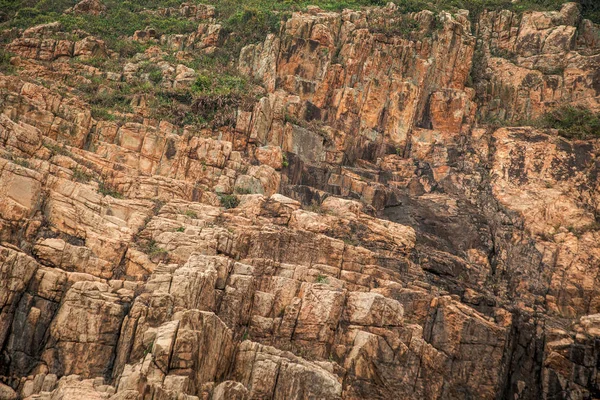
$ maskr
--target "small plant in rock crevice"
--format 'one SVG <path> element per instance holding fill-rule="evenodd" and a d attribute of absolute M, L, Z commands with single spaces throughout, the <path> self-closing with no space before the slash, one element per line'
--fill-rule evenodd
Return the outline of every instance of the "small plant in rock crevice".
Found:
<path fill-rule="evenodd" d="M 92 175 L 87 173 L 82 169 L 78 167 L 71 168 L 72 174 L 73 172 L 72 179 L 80 183 L 88 183 L 92 180 L 93 176 Z"/>
<path fill-rule="evenodd" d="M 235 208 L 239 205 L 240 201 L 238 197 L 236 195 L 230 194 L 225 194 L 219 193 L 221 194 L 218 194 L 221 205 L 226 209 L 230 209 Z"/>
<path fill-rule="evenodd" d="M 163 257 L 169 254 L 167 250 L 159 246 L 155 240 L 149 240 L 143 245 L 141 250 L 151 258 L 161 256 L 159 257 Z"/>
<path fill-rule="evenodd" d="M 196 212 L 191 210 L 187 210 L 183 212 L 183 216 L 184 214 L 186 217 L 194 219 L 198 219 L 198 216 Z"/>
<path fill-rule="evenodd" d="M 108 184 L 103 181 L 99 181 L 98 184 L 98 192 L 105 196 L 109 196 L 118 199 L 122 199 L 124 196 L 118 191 L 115 188 Z"/>

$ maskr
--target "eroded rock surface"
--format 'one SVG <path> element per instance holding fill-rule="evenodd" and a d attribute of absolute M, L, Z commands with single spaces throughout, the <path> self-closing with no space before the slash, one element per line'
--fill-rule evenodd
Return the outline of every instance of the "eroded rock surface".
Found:
<path fill-rule="evenodd" d="M 154 45 L 114 72 L 72 60 L 115 57 L 104 41 L 81 32 L 68 35 L 58 22 L 29 28 L 7 44 L 18 72 L 0 77 L 0 399 L 173 399 L 592 399 L 600 397 L 600 312 L 599 141 L 567 140 L 553 131 L 526 126 L 497 128 L 485 123 L 493 118 L 526 122 L 565 102 L 600 112 L 600 27 L 580 17 L 577 6 L 569 3 L 556 12 L 484 12 L 472 23 L 466 12 L 399 14 L 394 6 L 336 13 L 313 8 L 293 14 L 277 33 L 240 51 L 239 72 L 263 83 L 258 100 L 248 109 L 240 106 L 232 125 L 198 130 L 155 119 L 147 96 L 137 97 L 126 120 L 93 117 L 92 108 L 73 88 L 98 80 L 133 83 L 147 63 L 157 64 L 161 87 L 186 91 L 194 84 L 199 71 L 162 56 L 170 51 L 182 58 L 213 51 L 226 40 L 212 6 L 188 4 L 152 12 L 199 21 L 196 33 L 162 36 L 151 28 L 136 32 L 131 40 Z M 102 2 L 85 0 L 69 11 L 75 13 L 104 13 Z M 401 34 L 388 27 L 401 17 L 416 21 L 418 28 Z"/>

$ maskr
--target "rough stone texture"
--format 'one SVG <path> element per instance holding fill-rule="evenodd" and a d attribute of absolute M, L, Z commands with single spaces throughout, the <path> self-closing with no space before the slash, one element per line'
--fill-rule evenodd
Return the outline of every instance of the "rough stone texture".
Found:
<path fill-rule="evenodd" d="M 522 127 L 493 128 L 489 120 L 526 121 L 564 102 L 599 111 L 599 26 L 580 18 L 578 8 L 569 3 L 557 12 L 483 12 L 473 27 L 465 12 L 399 14 L 394 6 L 332 13 L 313 7 L 293 14 L 279 32 L 241 50 L 239 71 L 265 84 L 254 106 L 237 110 L 234 126 L 198 130 L 155 119 L 149 97 L 137 96 L 125 121 L 97 120 L 73 87 L 99 80 L 132 83 L 149 80 L 146 63 L 157 65 L 163 88 L 187 91 L 199 72 L 177 62 L 222 45 L 226 38 L 212 6 L 183 4 L 178 8 L 154 10 L 156 16 L 178 15 L 199 22 L 198 31 L 188 35 L 160 35 L 152 28 L 136 32 L 132 40 L 159 43 L 121 64 L 117 72 L 66 60 L 116 56 L 103 42 L 82 32 L 69 35 L 57 22 L 26 29 L 5 46 L 15 55 L 16 74 L 0 76 L 0 399 L 222 400 L 229 399 L 593 399 L 599 397 L 600 315 L 599 142 L 562 139 L 556 131 Z M 395 32 L 389 27 L 399 18 L 412 18 L 419 23 L 413 32 Z M 240 204 L 226 204 L 235 195 Z"/>

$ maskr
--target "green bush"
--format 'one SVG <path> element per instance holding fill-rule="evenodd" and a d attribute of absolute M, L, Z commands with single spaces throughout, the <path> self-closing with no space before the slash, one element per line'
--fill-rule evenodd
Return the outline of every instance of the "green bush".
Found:
<path fill-rule="evenodd" d="M 256 100 L 249 90 L 250 86 L 246 78 L 240 76 L 233 73 L 224 72 L 220 74 L 209 73 L 201 73 L 196 79 L 191 88 L 191 92 L 194 97 L 192 108 L 193 113 L 205 121 L 211 122 L 213 127 L 225 126 L 234 124 L 236 120 L 236 112 L 239 107 L 248 108 L 248 104 L 253 104 Z"/>
<path fill-rule="evenodd" d="M 230 194 L 218 194 L 221 205 L 226 209 L 236 208 L 239 205 L 240 201 L 238 197 L 234 195 Z"/>
<path fill-rule="evenodd" d="M 4 74 L 10 74 L 14 72 L 15 71 L 15 67 L 10 63 L 10 60 L 13 55 L 10 53 L 1 48 L 0 49 L 0 72 Z"/>
<path fill-rule="evenodd" d="M 80 168 L 79 167 L 75 167 L 71 169 L 73 173 L 72 178 L 73 176 L 73 181 L 74 180 L 81 183 L 89 183 L 93 177 Z"/>
<path fill-rule="evenodd" d="M 118 199 L 122 199 L 123 195 L 115 189 L 109 185 L 102 181 L 101 180 L 98 184 L 98 192 L 105 196 L 110 196 Z"/>
<path fill-rule="evenodd" d="M 28 160 L 20 158 L 12 160 L 14 163 L 25 168 L 30 168 L 30 164 Z"/>
<path fill-rule="evenodd" d="M 600 138 L 600 113 L 592 113 L 589 109 L 569 105 L 560 107 L 546 113 L 535 122 L 535 125 L 541 128 L 548 128 L 557 129 L 560 135 L 570 139 L 583 139 Z"/>
<path fill-rule="evenodd" d="M 146 242 L 144 246 L 142 246 L 141 250 L 145 253 L 152 258 L 158 256 L 164 257 L 168 254 L 167 250 L 159 246 L 158 245 L 155 240 L 148 240 L 150 241 Z"/>
<path fill-rule="evenodd" d="M 162 33 L 190 33 L 198 27 L 196 22 L 177 16 L 159 16 L 140 11 L 162 7 L 178 7 L 181 2 L 173 0 L 132 1 L 104 0 L 107 10 L 106 14 L 101 16 L 63 14 L 64 10 L 75 5 L 78 0 L 44 0 L 33 2 L 29 0 L 0 0 L 0 8 L 8 17 L 8 21 L 0 25 L 0 29 L 16 26 L 22 28 L 58 20 L 62 23 L 68 31 L 79 28 L 106 39 L 111 47 L 123 36 L 131 36 L 135 30 L 140 30 L 150 26 Z M 242 3 L 238 0 L 215 0 L 210 3 L 216 6 L 218 18 L 222 21 L 225 31 L 237 32 L 235 43 L 263 40 L 266 33 L 278 31 L 280 20 L 287 18 L 289 12 L 302 9 L 311 4 L 317 5 L 326 10 L 355 9 L 364 6 L 384 6 L 388 0 L 246 0 Z M 514 3 L 510 0 L 395 0 L 401 12 L 417 12 L 427 8 L 433 11 L 459 9 L 468 9 L 473 19 L 483 10 L 509 9 L 514 11 L 539 10 L 557 10 L 566 0 L 523 0 Z M 578 0 L 581 5 L 584 17 L 600 23 L 600 3 L 596 0 Z"/>

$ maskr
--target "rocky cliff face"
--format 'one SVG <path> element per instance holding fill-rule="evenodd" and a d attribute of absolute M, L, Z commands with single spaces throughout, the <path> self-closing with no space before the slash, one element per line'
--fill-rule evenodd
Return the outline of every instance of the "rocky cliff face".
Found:
<path fill-rule="evenodd" d="M 394 6 L 336 13 L 313 8 L 295 14 L 263 42 L 242 48 L 238 63 L 240 73 L 260 82 L 257 102 L 238 108 L 233 124 L 199 130 L 155 118 L 148 94 L 137 96 L 124 120 L 92 116 L 92 105 L 81 96 L 81 87 L 92 82 L 130 82 L 145 62 L 160 65 L 161 86 L 188 90 L 199 72 L 176 61 L 222 46 L 224 34 L 210 6 L 158 10 L 158 14 L 179 13 L 201 24 L 191 35 L 158 35 L 152 30 L 136 32 L 132 40 L 159 43 L 112 71 L 73 61 L 116 57 L 103 40 L 53 24 L 12 32 L 6 48 L 14 54 L 15 74 L 0 75 L 0 399 L 65 399 L 591 399 L 600 398 L 600 180 L 600 141 L 563 139 L 556 130 L 534 128 L 527 123 L 560 105 L 569 104 L 600 112 L 600 27 L 580 17 L 577 5 L 570 2 L 557 12 L 485 12 L 473 23 L 465 12 L 400 14 Z M 68 12 L 105 12 L 101 3 L 88 1 Z M 497 127 L 496 119 L 521 127 Z"/>

